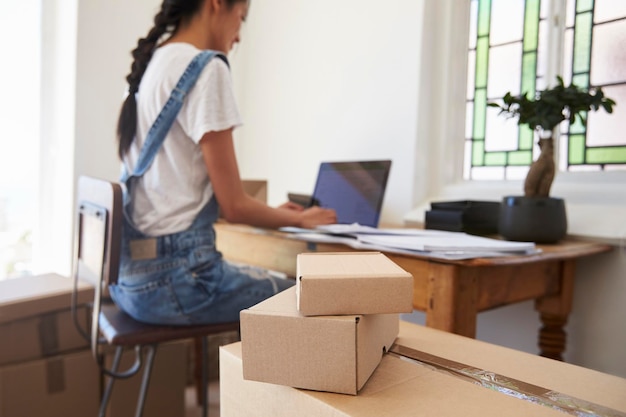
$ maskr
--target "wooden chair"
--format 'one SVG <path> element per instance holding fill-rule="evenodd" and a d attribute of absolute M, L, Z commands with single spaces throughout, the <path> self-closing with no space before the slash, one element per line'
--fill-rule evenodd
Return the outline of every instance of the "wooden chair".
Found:
<path fill-rule="evenodd" d="M 183 339 L 195 339 L 197 346 L 201 346 L 200 355 L 196 355 L 196 374 L 200 370 L 200 381 L 196 380 L 199 401 L 202 405 L 203 416 L 208 416 L 208 391 L 207 336 L 228 331 L 239 331 L 239 322 L 206 325 L 180 326 L 151 325 L 138 322 L 122 311 L 108 297 L 108 286 L 117 283 L 120 255 L 122 220 L 122 190 L 119 184 L 81 175 L 78 182 L 77 197 L 77 224 L 75 234 L 74 275 L 75 282 L 84 281 L 94 284 L 95 289 L 90 333 L 81 327 L 75 319 L 75 323 L 83 335 L 90 341 L 92 353 L 102 372 L 108 378 L 103 394 L 99 414 L 104 417 L 115 379 L 132 377 L 143 368 L 143 376 L 135 414 L 138 417 L 142 416 L 154 358 L 158 345 L 165 342 Z M 135 348 L 135 363 L 126 370 L 118 370 L 122 352 L 128 348 Z M 115 354 L 110 368 L 106 368 L 104 361 L 103 347 L 107 345 L 115 347 Z M 72 303 L 75 307 L 75 296 Z"/>

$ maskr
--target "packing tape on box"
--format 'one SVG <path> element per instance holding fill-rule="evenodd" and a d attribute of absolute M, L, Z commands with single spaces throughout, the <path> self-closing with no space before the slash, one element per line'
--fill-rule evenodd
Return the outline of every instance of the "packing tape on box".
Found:
<path fill-rule="evenodd" d="M 51 356 L 58 353 L 59 349 L 57 318 L 57 313 L 50 313 L 42 316 L 38 325 L 39 341 L 43 357 Z"/>
<path fill-rule="evenodd" d="M 65 367 L 64 362 L 62 358 L 52 358 L 46 362 L 46 374 L 47 390 L 49 394 L 57 393 L 65 391 Z"/>
<path fill-rule="evenodd" d="M 626 413 L 557 392 L 538 386 L 460 363 L 396 344 L 390 348 L 389 352 L 402 359 L 416 362 L 422 365 L 428 366 L 437 370 L 502 393 L 511 396 L 576 416 L 621 417 L 626 417 Z"/>

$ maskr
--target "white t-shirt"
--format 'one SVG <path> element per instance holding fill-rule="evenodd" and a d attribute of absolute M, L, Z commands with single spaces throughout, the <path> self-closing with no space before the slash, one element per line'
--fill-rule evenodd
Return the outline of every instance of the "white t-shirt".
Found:
<path fill-rule="evenodd" d="M 191 225 L 197 214 L 212 197 L 213 192 L 199 144 L 204 134 L 211 131 L 220 131 L 241 125 L 241 119 L 235 100 L 229 68 L 223 60 L 215 58 L 209 62 L 186 98 L 180 111 L 152 164 L 145 174 L 134 182 L 132 193 L 132 219 L 137 229 L 150 236 L 158 236 L 185 230 Z M 138 120 L 136 137 L 125 159 L 126 166 L 132 172 L 147 134 L 187 66 L 200 51 L 192 45 L 183 43 L 173 43 L 157 48 L 140 83 L 137 105 Z"/>

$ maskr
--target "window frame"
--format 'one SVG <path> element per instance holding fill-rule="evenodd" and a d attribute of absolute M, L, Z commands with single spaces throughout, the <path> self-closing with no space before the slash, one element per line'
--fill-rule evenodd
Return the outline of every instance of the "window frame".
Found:
<path fill-rule="evenodd" d="M 417 150 L 416 161 L 414 202 L 416 207 L 404 216 L 407 224 L 423 224 L 425 211 L 429 209 L 430 201 L 466 199 L 500 201 L 504 196 L 524 194 L 521 180 L 464 180 L 463 175 L 463 162 L 465 155 L 465 112 L 467 73 L 467 47 L 469 39 L 470 2 L 454 0 L 428 0 L 424 6 L 424 14 L 430 18 L 424 20 L 419 88 Z M 619 244 L 626 233 L 626 220 L 622 217 L 626 209 L 626 171 L 604 171 L 600 172 L 557 172 L 551 195 L 565 199 L 568 217 L 568 235 Z"/>

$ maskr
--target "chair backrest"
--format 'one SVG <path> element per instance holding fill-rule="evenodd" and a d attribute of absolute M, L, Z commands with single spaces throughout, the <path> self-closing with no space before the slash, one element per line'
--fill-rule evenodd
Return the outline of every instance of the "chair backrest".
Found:
<path fill-rule="evenodd" d="M 78 183 L 77 198 L 76 259 L 78 279 L 95 284 L 100 283 L 105 286 L 117 283 L 119 263 L 122 222 L 122 192 L 120 184 L 87 176 L 81 176 Z"/>
<path fill-rule="evenodd" d="M 91 346 L 94 357 L 99 356 L 98 350 L 99 332 L 98 319 L 100 314 L 102 297 L 107 293 L 108 285 L 116 283 L 118 278 L 122 223 L 122 192 L 120 184 L 87 176 L 81 176 L 78 181 L 77 198 L 77 224 L 75 232 L 74 279 L 93 284 L 95 289 L 91 326 Z"/>

